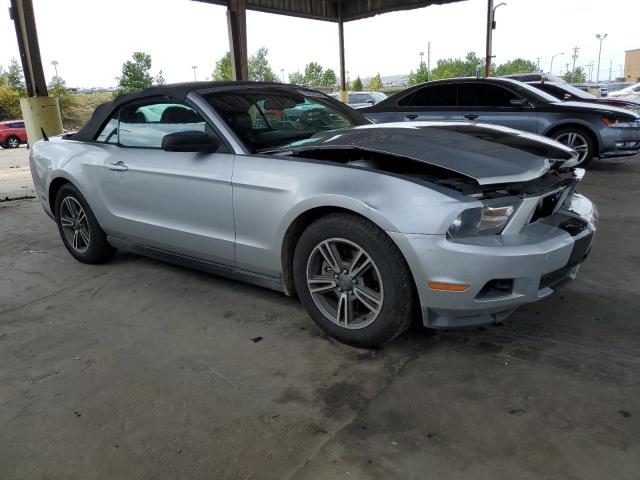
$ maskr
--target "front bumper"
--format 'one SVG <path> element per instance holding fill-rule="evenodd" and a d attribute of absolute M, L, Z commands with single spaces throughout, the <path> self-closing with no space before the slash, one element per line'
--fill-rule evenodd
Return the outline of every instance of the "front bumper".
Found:
<path fill-rule="evenodd" d="M 452 241 L 443 235 L 429 235 L 389 233 L 405 256 L 414 277 L 420 299 L 424 325 L 433 328 L 449 328 L 488 324 L 504 319 L 518 307 L 544 298 L 575 277 L 580 265 L 588 254 L 597 223 L 597 210 L 587 198 L 576 194 L 574 198 L 577 211 L 561 210 L 542 220 L 526 225 L 517 234 L 474 237 Z M 443 291 L 430 289 L 429 282 L 469 285 L 465 291 Z"/>
<path fill-rule="evenodd" d="M 599 156 L 601 158 L 608 158 L 634 155 L 640 153 L 640 129 L 636 128 L 606 128 L 601 134 L 601 142 Z"/>

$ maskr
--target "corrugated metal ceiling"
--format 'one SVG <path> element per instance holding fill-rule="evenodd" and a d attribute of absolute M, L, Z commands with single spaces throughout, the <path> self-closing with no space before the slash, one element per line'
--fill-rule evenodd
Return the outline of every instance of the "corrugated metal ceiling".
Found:
<path fill-rule="evenodd" d="M 337 22 L 340 16 L 338 0 L 246 0 L 247 9 L 292 16 Z M 394 11 L 425 7 L 436 4 L 447 4 L 463 0 L 343 0 L 343 21 L 349 21 L 369 17 L 379 14 Z M 207 3 L 222 5 L 228 5 L 228 0 L 195 0 Z"/>

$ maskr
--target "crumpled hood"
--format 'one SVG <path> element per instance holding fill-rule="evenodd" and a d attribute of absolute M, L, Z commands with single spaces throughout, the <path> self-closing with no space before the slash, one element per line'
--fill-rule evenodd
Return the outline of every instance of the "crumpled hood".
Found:
<path fill-rule="evenodd" d="M 577 156 L 572 149 L 550 139 L 508 128 L 471 122 L 401 122 L 394 123 L 365 125 L 351 128 L 324 132 L 279 148 L 279 152 L 293 151 L 302 153 L 306 150 L 356 148 L 363 151 L 372 151 L 408 158 L 453 171 L 476 180 L 479 185 L 524 182 L 537 179 L 553 168 L 574 166 Z"/>

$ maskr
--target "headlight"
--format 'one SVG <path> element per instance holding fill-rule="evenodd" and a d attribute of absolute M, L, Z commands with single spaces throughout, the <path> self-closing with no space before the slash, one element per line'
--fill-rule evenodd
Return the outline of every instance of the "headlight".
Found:
<path fill-rule="evenodd" d="M 603 118 L 603 122 L 607 127 L 614 128 L 640 128 L 640 120 L 629 121 L 611 120 L 613 119 Z"/>
<path fill-rule="evenodd" d="M 484 206 L 467 209 L 461 212 L 452 222 L 447 232 L 448 237 L 463 237 L 498 234 L 503 230 L 521 203 L 521 200 L 511 198 L 506 200 L 488 201 Z"/>

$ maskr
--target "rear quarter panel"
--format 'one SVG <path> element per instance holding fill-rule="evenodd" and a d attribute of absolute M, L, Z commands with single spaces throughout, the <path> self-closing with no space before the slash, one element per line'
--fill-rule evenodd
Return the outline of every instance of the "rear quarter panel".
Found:
<path fill-rule="evenodd" d="M 63 178 L 74 184 L 85 198 L 100 223 L 104 218 L 104 210 L 100 195 L 97 181 L 107 153 L 104 149 L 91 143 L 78 142 L 71 140 L 64 140 L 60 137 L 52 137 L 48 141 L 40 140 L 33 145 L 30 155 L 30 167 L 37 194 L 47 213 L 52 214 L 50 204 L 56 199 L 50 199 L 49 194 L 52 181 L 57 178 Z"/>

